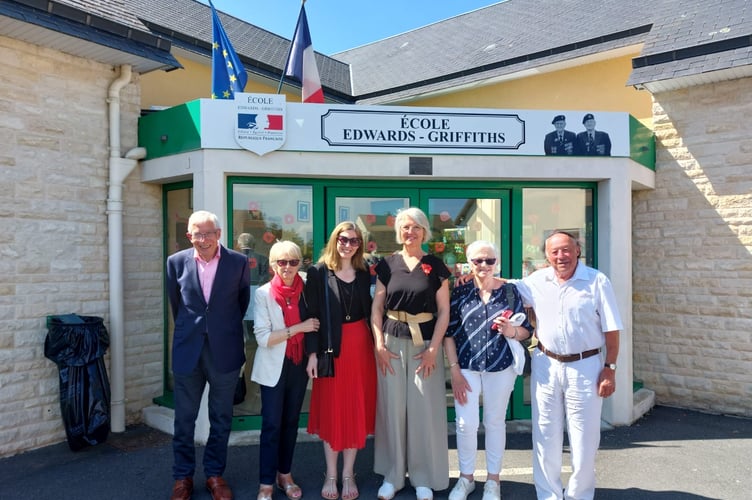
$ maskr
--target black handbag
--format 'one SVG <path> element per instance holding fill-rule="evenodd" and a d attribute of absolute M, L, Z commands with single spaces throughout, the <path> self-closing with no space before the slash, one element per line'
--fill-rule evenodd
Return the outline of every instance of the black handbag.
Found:
<path fill-rule="evenodd" d="M 334 377 L 334 352 L 332 347 L 331 332 L 330 310 L 329 307 L 329 289 L 328 282 L 324 282 L 325 309 L 327 333 L 327 349 L 322 353 L 318 353 L 317 362 L 317 378 Z"/>
<path fill-rule="evenodd" d="M 233 405 L 237 405 L 241 403 L 245 400 L 247 392 L 247 387 L 243 370 L 238 379 L 235 390 L 233 400 Z"/>

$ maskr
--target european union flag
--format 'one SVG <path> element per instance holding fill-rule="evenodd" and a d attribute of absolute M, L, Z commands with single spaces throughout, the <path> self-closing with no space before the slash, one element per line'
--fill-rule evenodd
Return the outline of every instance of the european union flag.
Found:
<path fill-rule="evenodd" d="M 213 5 L 210 0 L 209 4 L 212 12 L 213 26 L 212 61 L 212 99 L 233 99 L 236 92 L 243 92 L 247 81 L 247 75 L 241 62 L 226 34 Z"/>

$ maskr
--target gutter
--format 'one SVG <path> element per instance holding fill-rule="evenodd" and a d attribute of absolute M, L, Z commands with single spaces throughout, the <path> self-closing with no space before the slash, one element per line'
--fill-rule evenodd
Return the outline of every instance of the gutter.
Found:
<path fill-rule="evenodd" d="M 110 152 L 108 164 L 109 176 L 109 189 L 107 203 L 108 229 L 109 293 L 110 342 L 111 354 L 110 364 L 111 392 L 111 432 L 125 432 L 125 387 L 124 324 L 123 219 L 123 183 L 137 165 L 138 161 L 146 156 L 146 149 L 137 147 L 128 151 L 124 157 L 120 158 L 120 91 L 131 81 L 132 69 L 130 65 L 121 65 L 120 74 L 110 85 L 107 99 L 109 115 L 109 148 Z"/>

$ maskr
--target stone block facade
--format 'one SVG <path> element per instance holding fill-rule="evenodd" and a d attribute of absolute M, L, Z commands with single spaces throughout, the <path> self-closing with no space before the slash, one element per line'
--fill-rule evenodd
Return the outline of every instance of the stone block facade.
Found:
<path fill-rule="evenodd" d="M 118 75 L 120 69 L 0 36 L 0 165 L 4 188 L 0 190 L 0 272 L 3 277 L 0 287 L 0 456 L 6 456 L 66 439 L 60 415 L 57 366 L 43 356 L 47 316 L 70 313 L 103 317 L 109 327 L 108 236 L 107 216 L 109 137 L 107 93 L 111 83 Z M 124 191 L 124 228 L 126 411 L 128 424 L 140 418 L 140 410 L 162 391 L 163 340 L 162 243 L 161 187 L 141 183 L 138 167 L 127 178 Z M 137 121 L 140 109 L 139 75 L 134 75 L 132 82 L 121 91 L 121 155 L 137 144 Z"/>
<path fill-rule="evenodd" d="M 635 192 L 633 205 L 634 349 L 634 377 L 656 392 L 656 403 L 752 417 L 752 124 L 745 118 L 752 113 L 752 79 L 745 78 L 654 95 L 654 125 L 657 147 L 656 190 Z"/>

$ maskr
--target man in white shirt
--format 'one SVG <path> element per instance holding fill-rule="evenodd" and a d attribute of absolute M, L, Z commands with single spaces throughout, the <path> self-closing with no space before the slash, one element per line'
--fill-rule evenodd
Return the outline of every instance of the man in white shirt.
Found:
<path fill-rule="evenodd" d="M 551 266 L 537 271 L 515 283 L 525 303 L 533 307 L 537 320 L 536 332 L 538 347 L 533 354 L 531 380 L 532 408 L 533 474 L 538 499 L 592 499 L 595 491 L 595 458 L 599 444 L 602 400 L 614 393 L 616 363 L 619 346 L 619 331 L 623 328 L 610 281 L 604 274 L 579 262 L 581 250 L 577 238 L 563 231 L 555 231 L 546 239 L 545 248 L 547 259 Z M 564 491 L 561 477 L 563 438 L 565 423 L 569 439 L 573 472 Z"/>

